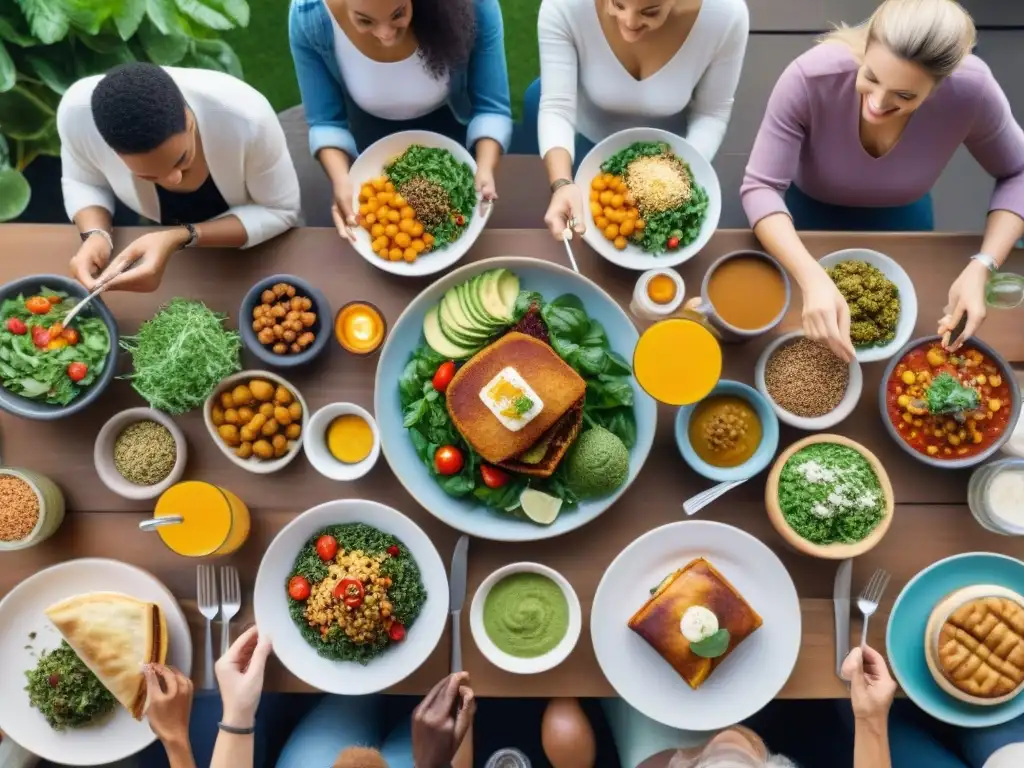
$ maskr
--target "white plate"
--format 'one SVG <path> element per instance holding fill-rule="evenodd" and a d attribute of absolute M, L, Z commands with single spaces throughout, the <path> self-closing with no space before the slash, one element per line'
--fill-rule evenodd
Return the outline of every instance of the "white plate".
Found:
<path fill-rule="evenodd" d="M 401 261 L 394 262 L 383 259 L 372 251 L 370 234 L 361 227 L 356 227 L 354 249 L 366 260 L 381 270 L 403 276 L 422 276 L 436 273 L 447 269 L 459 261 L 473 245 L 483 230 L 493 209 L 493 205 L 481 206 L 478 192 L 476 208 L 468 225 L 458 239 L 444 247 L 421 255 L 412 263 Z M 383 175 L 385 165 L 403 153 L 414 143 L 428 147 L 445 149 L 452 153 L 456 159 L 469 165 L 475 176 L 477 168 L 474 158 L 462 145 L 442 135 L 426 131 L 404 131 L 382 138 L 360 153 L 349 172 L 354 194 L 353 210 L 358 211 L 359 203 L 358 197 L 361 186 L 369 180 Z"/>
<path fill-rule="evenodd" d="M 676 266 L 689 260 L 706 245 L 717 228 L 721 213 L 721 190 L 718 177 L 710 162 L 694 147 L 682 138 L 666 131 L 650 128 L 633 128 L 618 132 L 601 141 L 584 157 L 573 179 L 583 193 L 587 229 L 582 237 L 599 255 L 618 266 L 639 271 Z M 598 231 L 589 204 L 589 192 L 593 178 L 600 173 L 600 166 L 614 154 L 634 143 L 642 141 L 659 141 L 668 143 L 675 154 L 689 164 L 696 182 L 708 192 L 709 204 L 698 237 L 687 246 L 657 255 L 646 252 L 630 242 L 621 252 Z"/>
<path fill-rule="evenodd" d="M 596 656 L 606 678 L 625 701 L 649 717 L 671 727 L 699 731 L 727 728 L 756 713 L 776 696 L 791 675 L 799 653 L 801 641 L 801 611 L 793 581 L 779 558 L 754 536 L 731 526 L 709 521 L 688 521 L 669 524 L 652 530 L 628 545 L 606 570 L 596 592 L 591 613 L 591 630 Z M 668 575 L 698 557 L 707 558 L 762 617 L 764 625 L 753 633 L 716 669 L 704 684 L 695 692 L 645 640 L 628 628 L 628 620 L 650 598 L 650 590 Z"/>
<path fill-rule="evenodd" d="M 901 304 L 901 310 L 894 337 L 888 344 L 860 349 L 856 349 L 856 359 L 861 363 L 888 360 L 910 340 L 913 334 L 918 314 L 918 303 L 913 283 L 906 271 L 892 258 L 873 250 L 858 248 L 852 248 L 831 253 L 821 258 L 818 263 L 826 269 L 844 261 L 858 260 L 873 266 L 880 270 L 896 287 L 899 293 Z"/>
<path fill-rule="evenodd" d="M 0 703 L 0 729 L 27 750 L 47 760 L 64 765 L 91 766 L 114 762 L 137 753 L 153 742 L 156 738 L 146 721 L 136 721 L 119 703 L 112 717 L 92 727 L 54 731 L 39 712 L 29 705 L 24 672 L 35 667 L 39 652 L 59 647 L 62 637 L 45 615 L 45 609 L 61 600 L 80 594 L 101 591 L 118 592 L 159 605 L 166 617 L 170 644 L 167 663 L 191 675 L 192 645 L 188 623 L 179 605 L 169 591 L 151 574 L 128 564 L 106 559 L 91 558 L 74 560 L 42 570 L 19 584 L 0 603 Z"/>
<path fill-rule="evenodd" d="M 257 626 L 272 638 L 276 656 L 291 673 L 313 687 L 325 692 L 346 695 L 363 695 L 377 692 L 397 684 L 418 669 L 434 650 L 446 626 L 448 614 L 448 584 L 444 564 L 430 539 L 411 519 L 389 507 L 369 500 L 349 499 L 331 501 L 307 510 L 286 526 L 272 541 L 261 562 L 255 585 L 254 606 Z M 364 523 L 395 536 L 408 548 L 419 567 L 427 598 L 417 619 L 408 630 L 406 638 L 366 665 L 323 658 L 304 639 L 289 613 L 286 586 L 295 560 L 302 548 L 312 536 L 328 526 L 348 523 Z"/>

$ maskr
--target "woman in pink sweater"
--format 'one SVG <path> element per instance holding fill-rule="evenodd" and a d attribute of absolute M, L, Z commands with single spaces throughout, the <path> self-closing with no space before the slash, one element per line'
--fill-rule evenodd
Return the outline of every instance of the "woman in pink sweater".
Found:
<path fill-rule="evenodd" d="M 849 337 L 850 313 L 843 297 L 798 237 L 797 229 L 872 230 L 932 229 L 930 190 L 961 143 L 996 180 L 980 252 L 970 257 L 949 292 L 949 301 L 937 332 L 948 336 L 965 312 L 968 320 L 961 338 L 947 341 L 954 348 L 977 331 L 985 316 L 984 288 L 991 271 L 998 270 L 1024 231 L 1024 133 L 1013 117 L 1007 99 L 987 66 L 971 53 L 977 35 L 969 14 L 954 0 L 885 0 L 868 22 L 854 28 L 841 27 L 789 65 L 776 84 L 752 150 L 740 194 L 746 214 L 762 245 L 785 265 L 802 289 L 804 330 L 809 337 L 827 344 L 844 359 L 853 359 L 854 351 Z"/>

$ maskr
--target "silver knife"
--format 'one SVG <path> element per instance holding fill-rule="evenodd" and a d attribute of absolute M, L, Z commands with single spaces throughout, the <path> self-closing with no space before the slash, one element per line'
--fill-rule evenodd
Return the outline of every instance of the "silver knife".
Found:
<path fill-rule="evenodd" d="M 467 535 L 462 535 L 456 544 L 451 563 L 450 586 L 450 607 L 452 626 L 451 672 L 454 673 L 462 671 L 461 636 L 461 613 L 465 601 L 467 588 L 468 554 L 469 539 Z"/>
<path fill-rule="evenodd" d="M 836 675 L 845 682 L 841 671 L 843 663 L 850 650 L 850 624 L 851 590 L 853 559 L 848 559 L 841 562 L 837 570 L 834 585 L 834 607 L 836 631 Z"/>

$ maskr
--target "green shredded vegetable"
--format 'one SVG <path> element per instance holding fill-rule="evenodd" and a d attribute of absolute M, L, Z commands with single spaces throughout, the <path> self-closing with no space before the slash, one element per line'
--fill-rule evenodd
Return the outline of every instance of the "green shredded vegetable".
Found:
<path fill-rule="evenodd" d="M 225 377 L 240 370 L 241 341 L 238 332 L 226 330 L 222 325 L 227 315 L 213 312 L 201 302 L 175 298 L 141 326 L 136 336 L 123 338 L 120 345 L 132 355 L 133 372 L 125 377 L 131 381 L 134 389 L 154 407 L 173 415 L 184 413 L 201 406 Z"/>
<path fill-rule="evenodd" d="M 433 249 L 440 248 L 457 239 L 469 224 L 475 211 L 477 196 L 473 171 L 468 164 L 460 161 L 447 150 L 414 144 L 384 169 L 389 180 L 398 188 L 417 176 L 441 186 L 447 192 L 452 215 L 438 226 L 426 229 L 435 239 Z M 457 224 L 455 214 L 461 214 L 464 220 L 462 225 Z"/>
<path fill-rule="evenodd" d="M 89 725 L 98 718 L 114 710 L 117 702 L 114 697 L 80 659 L 66 642 L 62 641 L 57 648 L 41 653 L 35 668 L 25 672 L 28 682 L 26 687 L 31 705 L 40 711 L 53 730 L 62 731 L 68 728 L 78 728 Z"/>

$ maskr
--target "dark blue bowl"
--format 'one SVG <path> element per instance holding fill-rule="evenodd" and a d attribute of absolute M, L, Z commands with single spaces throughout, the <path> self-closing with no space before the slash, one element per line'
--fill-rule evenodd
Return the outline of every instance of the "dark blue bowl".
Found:
<path fill-rule="evenodd" d="M 83 311 L 81 316 L 96 316 L 103 320 L 109 333 L 111 345 L 102 373 L 93 383 L 66 406 L 51 405 L 14 394 L 0 386 L 0 409 L 19 417 L 37 420 L 54 420 L 63 418 L 83 410 L 96 400 L 107 387 L 116 374 L 119 337 L 117 323 L 113 315 L 101 299 L 96 297 Z M 18 279 L 0 287 L 0 301 L 22 294 L 27 297 L 36 294 L 42 286 L 66 292 L 72 297 L 83 298 L 89 293 L 80 283 L 64 276 L 54 275 L 34 275 Z"/>
<path fill-rule="evenodd" d="M 243 298 L 239 312 L 238 325 L 242 340 L 247 349 L 266 365 L 275 368 L 293 368 L 305 365 L 311 362 L 323 352 L 333 331 L 333 317 L 327 300 L 323 293 L 308 282 L 297 276 L 288 274 L 277 274 L 263 279 L 255 284 Z M 317 320 L 309 330 L 315 334 L 315 341 L 301 353 L 277 355 L 259 341 L 253 329 L 253 309 L 261 303 L 262 292 L 281 282 L 295 286 L 297 295 L 309 297 L 313 305 L 311 310 L 317 314 Z"/>

